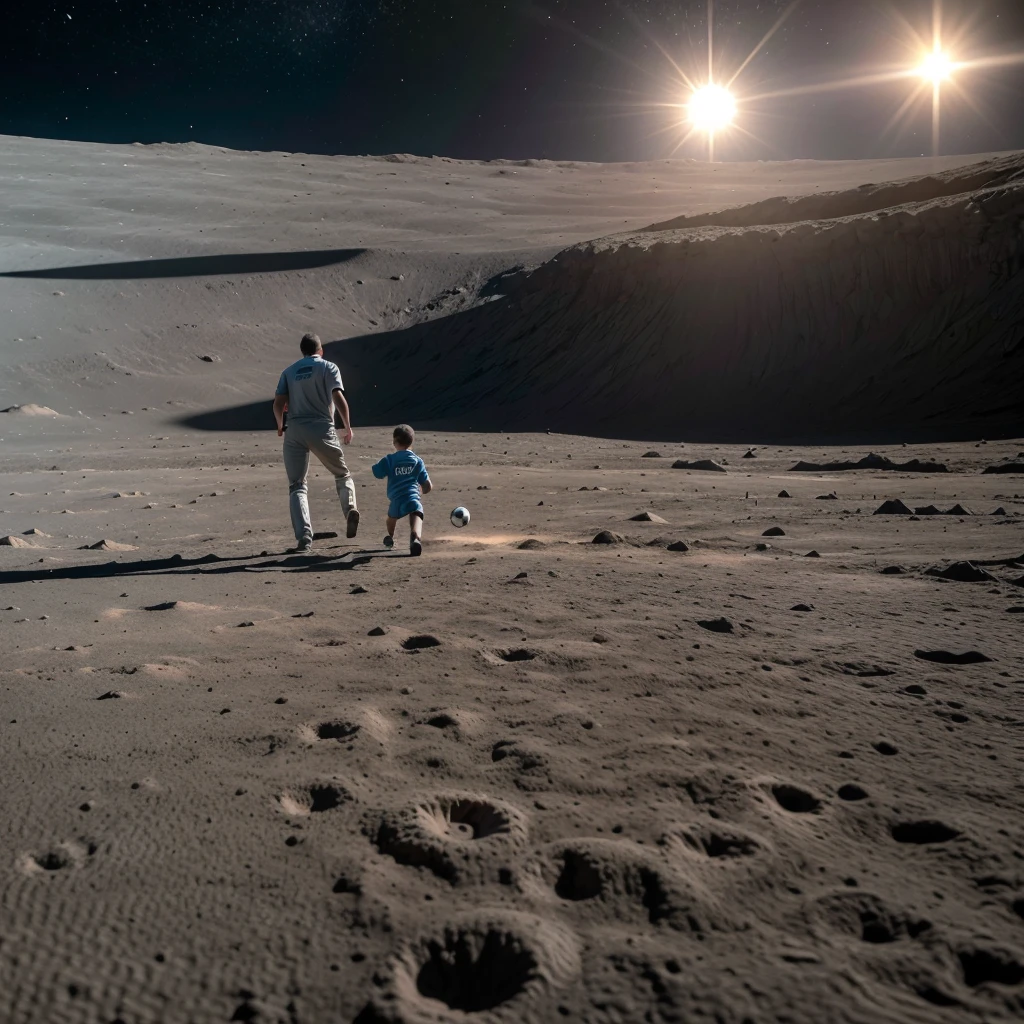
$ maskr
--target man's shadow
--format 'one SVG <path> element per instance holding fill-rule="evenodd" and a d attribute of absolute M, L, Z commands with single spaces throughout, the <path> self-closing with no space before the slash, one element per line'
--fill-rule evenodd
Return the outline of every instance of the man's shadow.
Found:
<path fill-rule="evenodd" d="M 376 559 L 397 557 L 391 552 L 376 550 L 360 550 L 331 555 L 255 555 L 226 558 L 211 553 L 200 557 L 188 559 L 178 554 L 165 558 L 111 562 L 44 569 L 12 570 L 0 572 L 0 585 L 20 583 L 165 575 L 217 575 L 251 572 L 328 572 L 352 570 L 369 564 Z"/>

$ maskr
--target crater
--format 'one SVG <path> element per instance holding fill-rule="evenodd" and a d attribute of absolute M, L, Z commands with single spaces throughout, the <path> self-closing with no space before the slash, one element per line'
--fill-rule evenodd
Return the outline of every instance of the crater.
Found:
<path fill-rule="evenodd" d="M 514 648 L 497 651 L 498 655 L 504 662 L 520 662 L 533 660 L 538 657 L 537 652 L 526 648 Z"/>
<path fill-rule="evenodd" d="M 477 1013 L 489 1010 L 508 1002 L 523 992 L 536 975 L 539 965 L 535 955 L 520 937 L 508 931 L 493 929 L 481 933 L 460 929 L 446 932 L 445 937 L 426 943 L 426 957 L 416 976 L 416 989 L 422 997 L 439 1001 L 450 1009 L 467 1013 Z"/>
<path fill-rule="evenodd" d="M 810 792 L 792 784 L 780 783 L 771 786 L 771 792 L 780 807 L 792 814 L 807 814 L 816 813 L 822 809 L 822 801 Z"/>
<path fill-rule="evenodd" d="M 996 949 L 970 949 L 960 951 L 959 956 L 965 984 L 972 988 L 988 983 L 1010 986 L 1016 986 L 1024 983 L 1024 966 L 1008 951 Z"/>
<path fill-rule="evenodd" d="M 426 868 L 441 878 L 453 884 L 475 875 L 483 881 L 498 878 L 501 868 L 506 868 L 509 851 L 525 844 L 527 833 L 524 816 L 512 807 L 471 794 L 445 794 L 419 802 L 411 807 L 384 814 L 377 825 L 375 840 L 378 850 L 403 865 Z"/>
<path fill-rule="evenodd" d="M 407 651 L 427 649 L 440 646 L 442 641 L 432 635 L 426 634 L 422 635 L 414 635 L 402 641 L 401 646 Z"/>
<path fill-rule="evenodd" d="M 478 840 L 511 832 L 512 823 L 509 815 L 499 807 L 482 800 L 466 799 L 457 799 L 453 801 L 433 801 L 420 807 L 417 813 L 426 831 L 451 839 L 468 840 Z"/>
<path fill-rule="evenodd" d="M 281 794 L 277 799 L 283 812 L 290 816 L 305 816 L 315 813 L 321 813 L 335 809 L 351 798 L 345 790 L 332 784 L 314 784 L 303 789 Z"/>
<path fill-rule="evenodd" d="M 947 842 L 958 837 L 961 833 L 957 830 L 937 820 L 920 820 L 893 824 L 890 829 L 891 834 L 894 840 L 900 843 L 922 845 L 934 844 Z"/>
<path fill-rule="evenodd" d="M 562 867 L 555 885 L 555 892 L 562 899 L 570 901 L 579 901 L 596 898 L 602 891 L 602 884 L 599 866 L 587 851 L 570 850 L 562 852 Z"/>
<path fill-rule="evenodd" d="M 342 720 L 333 720 L 319 723 L 315 728 L 315 732 L 318 739 L 344 741 L 352 738 L 360 731 L 360 726 L 351 722 Z"/>
<path fill-rule="evenodd" d="M 376 996 L 368 1009 L 373 1012 L 357 1020 L 449 1021 L 475 1014 L 481 1019 L 511 1021 L 549 1019 L 531 1001 L 555 988 L 562 987 L 579 974 L 581 965 L 577 941 L 568 931 L 552 921 L 521 913 L 504 912 L 497 914 L 459 916 L 445 925 L 442 932 L 426 935 L 406 945 L 380 983 L 383 988 L 379 1005 Z"/>

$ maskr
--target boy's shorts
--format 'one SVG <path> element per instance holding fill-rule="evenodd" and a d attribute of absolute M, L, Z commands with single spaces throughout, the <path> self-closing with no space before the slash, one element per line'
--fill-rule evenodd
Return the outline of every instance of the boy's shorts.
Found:
<path fill-rule="evenodd" d="M 417 514 L 423 519 L 424 513 L 422 502 L 417 498 L 400 501 L 391 501 L 387 514 L 389 518 L 399 519 L 412 514 Z"/>

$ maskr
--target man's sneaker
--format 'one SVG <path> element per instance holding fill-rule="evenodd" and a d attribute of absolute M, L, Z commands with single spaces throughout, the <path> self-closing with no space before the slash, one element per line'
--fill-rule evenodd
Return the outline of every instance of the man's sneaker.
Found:
<path fill-rule="evenodd" d="M 305 539 L 298 542 L 294 547 L 287 549 L 287 553 L 292 554 L 297 554 L 308 553 L 311 549 L 312 545 L 312 541 L 308 539 Z"/>
<path fill-rule="evenodd" d="M 420 556 L 422 552 L 422 544 L 419 538 L 413 537 L 410 541 L 410 556 Z"/>
<path fill-rule="evenodd" d="M 393 548 L 394 544 L 394 540 L 392 536 L 388 535 L 383 539 L 383 544 L 385 548 L 389 549 Z"/>
<path fill-rule="evenodd" d="M 347 520 L 347 530 L 346 535 L 349 540 L 356 536 L 358 528 L 360 515 L 358 509 L 353 509 L 348 513 Z"/>

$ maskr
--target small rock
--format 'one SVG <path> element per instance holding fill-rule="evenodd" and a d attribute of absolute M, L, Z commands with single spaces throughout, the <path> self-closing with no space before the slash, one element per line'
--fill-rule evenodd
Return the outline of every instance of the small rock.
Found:
<path fill-rule="evenodd" d="M 912 515 L 912 510 L 901 500 L 895 499 L 885 501 L 873 514 L 876 515 Z"/>
<path fill-rule="evenodd" d="M 771 550 L 772 546 L 766 542 L 758 542 L 755 546 L 755 550 L 761 552 L 765 552 Z"/>
<path fill-rule="evenodd" d="M 713 632 L 722 633 L 732 633 L 734 629 L 733 624 L 727 619 L 722 617 L 711 620 L 698 620 L 697 623 L 700 627 Z"/>
<path fill-rule="evenodd" d="M 801 603 L 794 606 L 789 610 L 797 612 L 811 612 L 814 607 L 807 604 Z"/>
<path fill-rule="evenodd" d="M 388 631 L 387 627 L 381 626 L 376 626 L 369 631 L 367 635 L 370 636 L 382 636 L 386 635 Z"/>
<path fill-rule="evenodd" d="M 791 498 L 790 494 L 786 489 L 780 491 L 777 498 Z"/>
<path fill-rule="evenodd" d="M 619 544 L 624 542 L 624 538 L 620 535 L 611 531 L 605 530 L 595 535 L 591 542 L 592 544 L 609 545 Z"/>
<path fill-rule="evenodd" d="M 753 459 L 757 458 L 757 457 L 753 449 L 749 449 L 741 458 L 748 459 Z"/>
<path fill-rule="evenodd" d="M 644 458 L 660 458 L 662 457 L 661 453 L 657 451 L 652 450 L 644 453 L 641 457 Z"/>
<path fill-rule="evenodd" d="M 762 533 L 762 537 L 774 537 L 785 536 L 785 531 L 779 527 L 771 527 Z"/>
<path fill-rule="evenodd" d="M 978 651 L 969 651 L 958 653 L 941 650 L 919 650 L 914 651 L 915 656 L 919 659 L 941 664 L 956 665 L 965 665 L 988 662 L 993 660 Z"/>
<path fill-rule="evenodd" d="M 814 558 L 821 558 L 820 554 L 815 550 L 811 550 L 803 557 Z"/>
<path fill-rule="evenodd" d="M 368 593 L 368 590 L 360 585 L 355 587 L 350 591 L 350 595 L 355 595 L 364 594 Z"/>
<path fill-rule="evenodd" d="M 948 581 L 977 583 L 984 582 L 998 582 L 997 578 L 991 573 L 969 561 L 957 561 L 943 569 L 933 567 L 926 570 L 924 574 Z"/>
<path fill-rule="evenodd" d="M 678 469 L 725 473 L 727 470 L 721 465 L 708 459 L 691 462 L 683 460 L 676 460 L 672 465 L 672 469 Z"/>
<path fill-rule="evenodd" d="M 254 621 L 246 620 L 239 623 L 237 628 L 245 628 L 254 626 Z"/>
<path fill-rule="evenodd" d="M 891 565 L 880 570 L 880 574 L 887 575 L 897 575 L 906 574 L 907 570 L 903 566 L 897 565 Z"/>
<path fill-rule="evenodd" d="M 649 511 L 645 511 L 630 517 L 630 521 L 637 522 L 649 522 L 664 525 L 668 525 L 667 521 L 663 518 Z"/>

